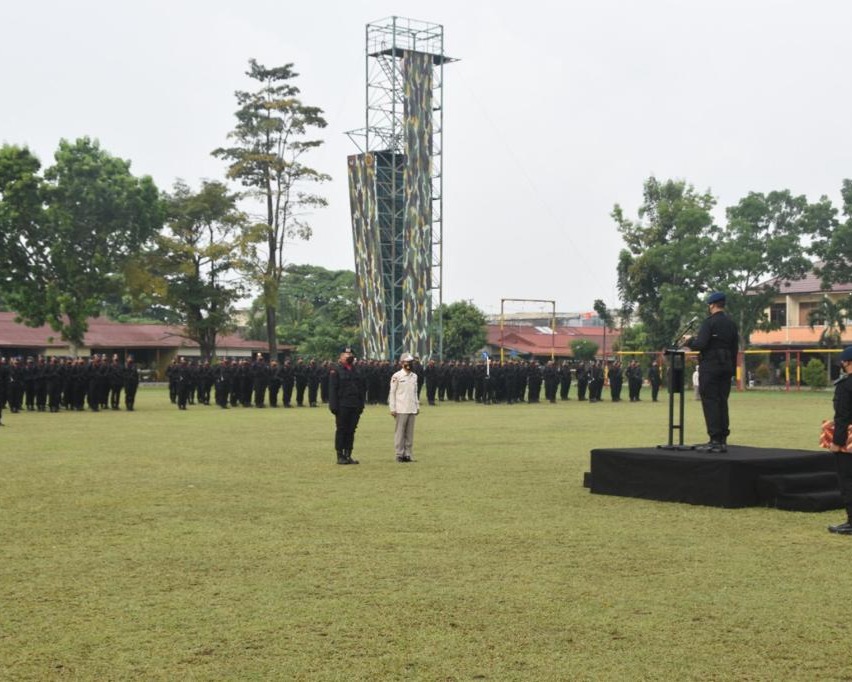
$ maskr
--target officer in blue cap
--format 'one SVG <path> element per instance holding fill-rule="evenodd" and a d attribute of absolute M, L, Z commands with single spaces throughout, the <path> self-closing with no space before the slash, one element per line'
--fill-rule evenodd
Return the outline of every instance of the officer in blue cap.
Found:
<path fill-rule="evenodd" d="M 732 318 L 725 312 L 726 296 L 721 292 L 713 292 L 706 297 L 709 314 L 702 324 L 697 335 L 685 343 L 690 349 L 699 351 L 699 391 L 709 439 L 709 443 L 695 447 L 698 450 L 717 453 L 727 452 L 727 439 L 730 434 L 728 404 L 732 378 L 736 370 L 739 341 L 738 330 Z"/>
<path fill-rule="evenodd" d="M 852 423 L 852 345 L 842 351 L 840 356 L 841 376 L 835 381 L 834 406 L 834 437 L 829 451 L 836 453 L 836 462 L 840 489 L 844 499 L 847 515 L 847 522 L 834 526 L 829 526 L 828 530 L 833 533 L 852 535 L 852 453 L 848 452 L 846 448 L 850 423 Z"/>

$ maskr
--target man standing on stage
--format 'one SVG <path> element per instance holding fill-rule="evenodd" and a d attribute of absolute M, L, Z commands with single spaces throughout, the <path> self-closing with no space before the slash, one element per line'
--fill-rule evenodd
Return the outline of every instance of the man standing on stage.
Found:
<path fill-rule="evenodd" d="M 329 371 L 329 408 L 336 419 L 335 444 L 338 465 L 359 464 L 351 457 L 354 441 L 354 434 L 365 405 L 366 386 L 362 376 L 355 366 L 355 358 L 351 348 L 347 347 L 340 354 L 338 365 Z"/>
<path fill-rule="evenodd" d="M 686 342 L 686 346 L 700 352 L 699 365 L 699 392 L 710 442 L 695 449 L 709 452 L 722 453 L 727 451 L 727 438 L 730 432 L 729 425 L 728 400 L 731 386 L 731 380 L 736 370 L 739 340 L 737 328 L 731 317 L 725 312 L 726 298 L 724 293 L 714 292 L 707 297 L 706 302 L 709 308 L 709 315 L 702 324 L 697 335 Z"/>

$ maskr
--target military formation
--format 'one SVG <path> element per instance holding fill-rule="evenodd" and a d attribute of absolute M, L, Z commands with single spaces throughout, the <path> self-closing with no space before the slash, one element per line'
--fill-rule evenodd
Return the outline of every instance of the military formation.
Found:
<path fill-rule="evenodd" d="M 87 409 L 93 411 L 121 409 L 123 393 L 125 409 L 133 411 L 139 382 L 139 372 L 131 355 L 123 364 L 116 355 L 110 359 L 103 355 L 94 355 L 88 358 L 32 357 L 0 357 L 0 416 L 6 407 L 14 414 L 23 411 L 56 413 L 61 410 L 80 411 Z"/>
<path fill-rule="evenodd" d="M 554 403 L 558 400 L 570 400 L 573 385 L 577 401 L 600 402 L 608 378 L 610 400 L 620 401 L 625 381 L 630 402 L 639 401 L 643 385 L 649 385 L 655 402 L 663 380 L 660 365 L 655 360 L 645 373 L 635 359 L 624 366 L 619 362 L 547 362 L 511 360 L 503 361 L 428 361 L 425 365 L 415 358 L 411 368 L 418 378 L 418 396 L 425 392 L 426 404 L 471 401 L 484 404 Z M 234 407 L 315 407 L 329 402 L 329 376 L 335 362 L 299 359 L 269 362 L 262 355 L 252 358 L 225 358 L 216 363 L 183 357 L 175 359 L 166 370 L 170 401 L 182 410 L 191 405 L 216 405 L 223 409 Z M 10 411 L 117 410 L 123 408 L 133 411 L 140 375 L 131 355 L 122 363 L 117 356 L 94 355 L 88 358 L 0 357 L 0 418 L 7 407 Z M 395 362 L 360 359 L 355 365 L 365 389 L 365 405 L 387 405 L 391 376 L 401 368 Z"/>
<path fill-rule="evenodd" d="M 624 366 L 618 361 L 605 364 L 601 361 L 574 363 L 566 361 L 560 363 L 510 360 L 505 362 L 430 361 L 423 365 L 416 357 L 411 368 L 418 378 L 418 396 L 425 391 L 426 404 L 471 401 L 484 404 L 549 403 L 570 399 L 572 385 L 576 385 L 576 398 L 581 401 L 597 402 L 603 399 L 603 390 L 608 376 L 611 400 L 620 401 L 625 380 L 630 402 L 639 401 L 646 378 L 655 402 L 662 382 L 662 375 L 658 361 L 653 361 L 646 373 L 635 359 Z M 176 359 L 167 370 L 170 398 L 181 410 L 195 404 L 206 405 L 214 404 L 224 409 L 231 407 L 313 407 L 329 402 L 329 374 L 336 363 L 301 360 L 268 361 L 262 356 L 250 359 L 226 359 L 216 364 L 183 358 Z M 366 405 L 387 405 L 390 379 L 400 366 L 389 361 L 361 360 L 354 365 L 364 385 Z"/>

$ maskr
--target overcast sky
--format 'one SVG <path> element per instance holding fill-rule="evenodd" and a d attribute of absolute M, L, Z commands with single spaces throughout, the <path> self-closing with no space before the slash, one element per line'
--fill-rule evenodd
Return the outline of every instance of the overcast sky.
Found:
<path fill-rule="evenodd" d="M 721 211 L 751 191 L 786 189 L 814 200 L 825 193 L 838 203 L 841 180 L 852 175 L 851 1 L 805 0 L 482 1 L 264 0 L 0 1 L 0 141 L 29 147 L 49 166 L 60 138 L 95 137 L 109 153 L 130 160 L 135 174 L 150 174 L 163 190 L 180 177 L 196 187 L 202 178 L 223 180 L 225 164 L 209 156 L 234 126 L 234 90 L 252 87 L 244 73 L 251 56 L 269 67 L 294 62 L 304 103 L 323 108 L 328 123 L 324 145 L 309 162 L 334 178 L 322 189 L 331 206 L 313 215 L 314 239 L 291 247 L 288 261 L 354 270 L 345 159 L 357 150 L 344 132 L 364 126 L 364 24 L 395 15 L 444 25 L 446 54 L 461 60 L 445 67 L 444 136 L 444 301 L 471 299 L 487 313 L 499 311 L 500 298 L 556 299 L 559 311 L 590 310 L 595 298 L 618 305 L 615 269 L 621 241 L 609 212 L 619 202 L 635 217 L 646 177 L 681 178 L 718 196 Z"/>

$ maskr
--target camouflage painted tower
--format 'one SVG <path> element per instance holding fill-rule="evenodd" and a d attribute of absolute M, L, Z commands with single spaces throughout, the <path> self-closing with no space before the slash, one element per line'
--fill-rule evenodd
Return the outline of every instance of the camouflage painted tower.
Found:
<path fill-rule="evenodd" d="M 443 26 L 399 17 L 393 17 L 366 25 L 366 127 L 348 133 L 361 152 L 348 158 L 348 173 L 356 270 L 364 356 L 371 359 L 392 359 L 407 351 L 424 358 L 442 355 L 442 320 L 432 321 L 432 311 L 442 304 L 442 191 L 443 65 L 453 60 L 443 54 Z"/>

